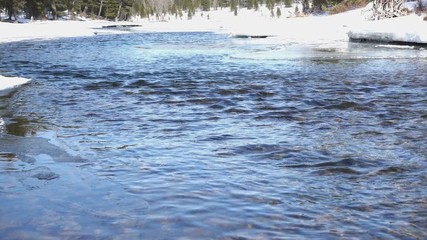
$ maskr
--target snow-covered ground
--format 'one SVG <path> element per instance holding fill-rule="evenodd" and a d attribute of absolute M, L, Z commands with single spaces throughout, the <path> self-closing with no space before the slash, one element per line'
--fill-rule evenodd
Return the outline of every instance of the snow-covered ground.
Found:
<path fill-rule="evenodd" d="M 427 44 L 427 21 L 423 21 L 422 17 L 415 15 L 410 15 L 408 16 L 402 17 L 370 22 L 369 24 L 364 24 L 353 26 L 348 33 L 350 39 L 365 41 L 396 42 L 406 43 L 413 44 Z"/>
<path fill-rule="evenodd" d="M 413 44 L 427 44 L 427 21 L 423 21 L 427 15 L 421 15 L 411 14 L 411 15 L 395 18 L 376 21 L 363 21 L 357 24 L 355 24 L 349 29 L 348 36 L 351 39 L 365 41 L 394 42 L 397 42 Z M 403 9 L 411 12 L 415 12 L 419 2 L 408 2 L 403 5 Z M 370 4 L 362 11 L 366 14 L 368 14 L 372 8 L 372 4 Z M 427 7 L 427 0 L 423 0 L 422 4 Z"/>
<path fill-rule="evenodd" d="M 140 20 L 136 19 L 134 20 L 143 25 L 144 31 L 213 31 L 232 35 L 271 36 L 279 42 L 297 41 L 303 43 L 312 43 L 325 42 L 339 40 L 347 40 L 348 26 L 356 23 L 363 22 L 364 18 L 360 9 L 341 14 L 333 15 L 301 17 L 295 17 L 295 5 L 291 8 L 281 8 L 282 17 L 272 16 L 270 11 L 264 6 L 257 11 L 248 9 L 240 9 L 237 16 L 228 9 L 220 9 L 208 12 L 200 12 L 195 14 L 190 21 L 187 17 L 177 18 L 174 16 L 165 16 L 160 20 L 152 19 L 151 20 L 145 19 Z M 298 8 L 303 9 L 300 5 Z"/>
<path fill-rule="evenodd" d="M 281 17 L 272 16 L 270 11 L 264 6 L 258 10 L 240 9 L 237 16 L 228 8 L 213 10 L 209 12 L 198 12 L 189 20 L 185 13 L 182 18 L 171 15 L 164 16 L 159 19 L 133 19 L 134 23 L 142 25 L 140 29 L 131 29 L 135 31 L 210 31 L 239 35 L 263 35 L 274 36 L 278 39 L 286 42 L 290 40 L 294 41 L 315 43 L 328 41 L 347 40 L 348 36 L 353 37 L 361 36 L 365 38 L 382 39 L 386 40 L 395 38 L 401 41 L 406 40 L 410 42 L 427 43 L 427 21 L 423 21 L 423 16 L 411 15 L 410 16 L 378 21 L 367 21 L 366 17 L 371 7 L 370 5 L 363 9 L 358 9 L 335 15 L 312 16 L 306 17 L 295 17 L 295 7 L 302 8 L 301 6 L 295 5 L 290 8 L 281 7 Z M 0 43 L 23 40 L 42 39 L 48 39 L 65 37 L 92 36 L 96 34 L 111 34 L 123 33 L 123 31 L 113 31 L 100 28 L 106 25 L 116 24 L 112 22 L 87 20 L 89 21 L 47 21 L 43 22 L 37 21 L 25 24 L 0 23 Z M 412 11 L 417 3 L 413 2 L 404 5 Z M 427 4 L 427 0 L 423 1 Z"/>
<path fill-rule="evenodd" d="M 86 21 L 62 21 L 36 21 L 24 24 L 0 23 L 0 43 L 27 40 L 42 40 L 59 38 L 72 37 L 93 36 L 97 33 L 113 33 L 115 34 L 123 32 L 102 29 L 102 26 L 116 24 L 106 21 L 94 21 L 90 20 Z"/>
<path fill-rule="evenodd" d="M 228 8 L 215 10 L 208 12 L 197 12 L 190 20 L 186 15 L 181 18 L 169 15 L 164 16 L 160 19 L 134 19 L 134 24 L 141 24 L 142 28 L 132 28 L 131 32 L 146 31 L 211 31 L 235 35 L 250 35 L 257 36 L 261 35 L 272 36 L 271 41 L 282 43 L 296 42 L 321 45 L 334 44 L 345 42 L 350 38 L 390 42 L 405 42 L 427 44 L 427 21 L 423 21 L 423 16 L 412 15 L 405 17 L 376 21 L 367 21 L 366 16 L 372 8 L 369 4 L 366 8 L 358 9 L 335 15 L 300 17 L 295 17 L 295 5 L 290 8 L 281 8 L 282 17 L 272 16 L 270 11 L 265 6 L 258 10 L 240 9 L 237 16 Z M 42 22 L 38 21 L 25 24 L 0 23 L 0 43 L 4 43 L 25 40 L 47 39 L 67 37 L 92 36 L 96 34 L 109 34 L 130 33 L 125 31 L 110 30 L 102 29 L 102 26 L 116 24 L 104 21 L 48 21 Z M 0 76 L 0 89 L 10 88 L 12 83 L 22 84 L 23 80 L 19 78 L 6 78 Z M 413 2 L 405 5 L 410 10 L 415 8 L 417 4 Z M 427 7 L 427 0 L 423 1 Z M 117 23 L 121 25 L 130 23 Z M 299 10 L 303 8 L 298 6 Z"/>

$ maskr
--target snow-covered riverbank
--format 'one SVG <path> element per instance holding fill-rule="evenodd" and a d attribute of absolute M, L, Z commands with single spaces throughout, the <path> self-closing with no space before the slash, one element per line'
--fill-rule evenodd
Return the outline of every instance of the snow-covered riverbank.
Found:
<path fill-rule="evenodd" d="M 378 21 L 369 22 L 369 24 L 362 24 L 353 26 L 348 33 L 349 38 L 354 40 L 365 41 L 374 41 L 390 43 L 417 44 L 427 44 L 427 21 L 423 21 L 422 17 L 415 15 L 411 15 L 409 16 L 389 19 Z"/>
<path fill-rule="evenodd" d="M 273 36 L 288 43 L 289 40 L 303 42 L 321 43 L 327 41 L 344 41 L 351 37 L 362 37 L 375 40 L 391 40 L 395 38 L 399 41 L 409 40 L 427 44 L 427 21 L 423 21 L 423 16 L 412 15 L 405 17 L 376 21 L 367 21 L 366 16 L 371 8 L 369 4 L 366 8 L 358 9 L 335 15 L 310 16 L 306 17 L 296 17 L 294 12 L 295 6 L 291 8 L 282 8 L 282 17 L 272 16 L 270 11 L 262 6 L 258 11 L 246 9 L 240 9 L 237 16 L 227 8 L 215 10 L 208 12 L 197 12 L 190 20 L 187 16 L 179 17 L 167 15 L 157 19 L 133 19 L 134 23 L 142 26 L 138 28 L 132 28 L 130 32 L 148 31 L 165 32 L 190 31 L 210 31 L 238 35 L 264 35 Z M 0 43 L 25 40 L 41 40 L 66 37 L 94 36 L 96 34 L 108 34 L 129 33 L 129 31 L 119 31 L 111 29 L 102 29 L 103 26 L 117 24 L 112 22 L 87 20 L 88 21 L 37 21 L 25 24 L 0 23 Z M 414 4 L 409 3 L 406 5 L 414 7 Z"/>
<path fill-rule="evenodd" d="M 0 23 L 0 44 L 5 44 L 16 41 L 35 40 L 43 40 L 73 37 L 95 36 L 97 34 L 115 34 L 128 33 L 128 31 L 124 31 L 107 29 L 103 29 L 102 26 L 108 26 L 116 23 L 114 23 L 103 21 L 36 21 L 30 23 L 22 24 Z M 30 79 L 15 77 L 0 76 L 0 96 L 6 95 L 21 85 L 28 83 Z"/>
<path fill-rule="evenodd" d="M 122 33 L 122 31 L 116 31 L 108 29 L 102 29 L 102 26 L 116 24 L 106 21 L 95 21 L 89 20 L 87 21 L 36 21 L 24 24 L 10 23 L 0 23 L 0 43 L 28 40 L 42 40 L 72 37 L 76 37 L 93 36 L 98 33 L 111 33 L 113 34 Z"/>
<path fill-rule="evenodd" d="M 0 23 L 0 43 L 27 40 L 43 40 L 68 37 L 94 36 L 98 34 L 114 34 L 153 31 L 159 32 L 184 31 L 210 31 L 232 35 L 265 36 L 273 36 L 272 41 L 285 44 L 291 42 L 307 43 L 320 45 L 341 43 L 352 39 L 368 41 L 403 42 L 422 44 L 427 44 L 427 21 L 423 21 L 423 16 L 414 15 L 378 21 L 366 21 L 366 14 L 369 10 L 369 6 L 363 9 L 358 9 L 335 15 L 312 16 L 306 17 L 294 17 L 294 8 L 282 9 L 283 14 L 280 18 L 272 16 L 268 9 L 262 8 L 257 11 L 245 9 L 241 9 L 236 17 L 229 9 L 221 9 L 208 12 L 197 12 L 190 20 L 186 17 L 178 18 L 174 16 L 165 16 L 160 19 L 134 19 L 133 24 L 141 25 L 141 27 L 133 28 L 129 31 L 121 31 L 102 28 L 103 26 L 117 24 L 112 22 L 102 21 L 39 21 L 23 24 Z M 0 89 L 10 88 L 13 82 L 17 84 L 22 83 L 15 78 L 0 77 Z"/>

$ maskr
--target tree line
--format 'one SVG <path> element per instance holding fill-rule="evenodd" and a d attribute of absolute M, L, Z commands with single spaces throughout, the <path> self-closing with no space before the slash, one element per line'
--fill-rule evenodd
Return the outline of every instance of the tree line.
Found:
<path fill-rule="evenodd" d="M 258 10 L 261 5 L 267 6 L 271 11 L 273 16 L 273 11 L 276 6 L 282 6 L 291 7 L 294 0 L 0 0 L 0 9 L 4 9 L 10 20 L 18 14 L 24 14 L 26 18 L 42 19 L 46 18 L 53 19 L 63 16 L 82 16 L 96 18 L 103 18 L 113 20 L 127 20 L 132 16 L 139 16 L 143 18 L 159 16 L 169 13 L 178 17 L 187 17 L 191 18 L 197 10 L 208 11 L 212 9 L 225 8 L 230 8 L 237 16 L 239 8 L 245 8 Z M 344 0 L 301 0 L 303 8 L 301 11 L 307 12 L 315 8 L 321 8 L 329 4 L 337 4 Z M 279 15 L 279 7 L 276 14 Z"/>

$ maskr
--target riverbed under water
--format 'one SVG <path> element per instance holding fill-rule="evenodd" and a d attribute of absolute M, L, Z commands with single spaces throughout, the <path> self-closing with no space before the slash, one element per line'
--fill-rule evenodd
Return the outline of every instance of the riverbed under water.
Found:
<path fill-rule="evenodd" d="M 407 48 L 370 44 L 338 42 L 327 45 L 303 45 L 293 42 L 278 44 L 265 39 L 235 39 L 223 34 L 205 33 L 142 33 L 138 34 L 0 44 L 0 74 L 32 78 L 31 82 L 0 100 L 0 235 L 6 239 L 160 239 L 373 239 L 427 239 L 427 50 L 420 48 Z"/>

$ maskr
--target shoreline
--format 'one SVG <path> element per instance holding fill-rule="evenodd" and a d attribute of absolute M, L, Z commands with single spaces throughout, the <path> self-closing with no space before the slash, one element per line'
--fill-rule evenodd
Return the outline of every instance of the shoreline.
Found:
<path fill-rule="evenodd" d="M 235 35 L 263 35 L 274 36 L 282 40 L 288 39 L 292 39 L 293 41 L 314 42 L 325 40 L 344 40 L 348 38 L 346 34 L 350 25 L 359 24 L 364 21 L 363 12 L 363 8 L 350 11 L 334 15 L 327 15 L 295 17 L 291 11 L 294 8 L 283 8 L 283 15 L 280 17 L 271 16 L 270 11 L 265 6 L 256 11 L 248 9 L 240 9 L 237 17 L 228 9 L 224 9 L 212 10 L 208 12 L 199 11 L 189 19 L 186 17 L 178 17 L 171 15 L 165 15 L 158 19 L 151 18 L 147 19 L 135 18 L 127 22 L 114 22 L 103 20 L 69 21 L 70 20 L 36 21 L 22 24 L 14 23 L 4 23 L 0 22 L 0 44 L 3 43 L 27 40 L 45 40 L 72 37 L 82 37 L 93 36 L 99 34 L 115 34 L 139 32 L 176 32 L 205 31 Z M 114 29 L 103 28 L 103 26 L 110 25 L 128 25 L 131 24 L 141 25 L 141 27 L 133 28 L 129 31 L 121 31 Z"/>
<path fill-rule="evenodd" d="M 54 21 L 37 21 L 26 23 L 4 23 L 0 22 L 0 32 L 2 32 L 0 39 L 0 44 L 20 41 L 35 40 L 47 40 L 64 38 L 75 37 L 83 37 L 94 36 L 99 32 L 105 34 L 119 34 L 125 32 L 123 31 L 107 29 L 102 29 L 102 26 L 111 25 L 111 22 L 94 20 L 86 21 L 78 21 L 56 20 Z"/>
<path fill-rule="evenodd" d="M 178 32 L 205 31 L 232 35 L 263 36 L 272 36 L 284 43 L 294 41 L 317 44 L 340 41 L 347 41 L 351 38 L 361 38 L 387 41 L 391 41 L 427 43 L 427 32 L 422 30 L 427 28 L 427 21 L 423 21 L 423 16 L 411 15 L 390 19 L 374 21 L 367 21 L 366 16 L 373 6 L 369 6 L 333 15 L 327 15 L 296 17 L 292 16 L 291 8 L 287 8 L 287 14 L 279 18 L 271 16 L 268 9 L 262 8 L 258 11 L 246 9 L 241 9 L 236 17 L 229 9 L 214 10 L 207 12 L 198 11 L 191 19 L 166 15 L 159 19 L 136 18 L 126 22 L 114 22 L 103 20 L 90 20 L 76 21 L 70 20 L 38 21 L 20 24 L 0 22 L 0 44 L 19 41 L 34 40 L 46 40 L 75 37 L 86 37 L 109 34 L 128 34 L 146 32 Z M 105 26 L 131 25 L 135 26 L 131 28 L 109 28 Z"/>
<path fill-rule="evenodd" d="M 427 44 L 427 21 L 423 21 L 423 16 L 418 16 L 414 14 L 408 16 L 376 21 L 365 21 L 365 14 L 371 9 L 369 5 L 365 7 L 334 15 L 311 16 L 301 17 L 293 17 L 289 7 L 287 14 L 279 18 L 271 16 L 269 10 L 262 8 L 257 11 L 245 9 L 241 9 L 236 17 L 229 9 L 214 10 L 207 12 L 198 12 L 190 19 L 167 15 L 160 19 L 137 19 L 127 22 L 113 22 L 102 20 L 72 21 L 66 20 L 44 21 L 36 21 L 22 24 L 16 23 L 6 23 L 0 22 L 0 44 L 22 41 L 47 40 L 77 37 L 86 37 L 109 34 L 128 34 L 150 32 L 174 32 L 205 31 L 236 36 L 268 36 L 271 43 L 278 44 L 286 44 L 294 42 L 316 46 L 326 47 L 335 46 L 356 39 L 370 40 L 383 43 L 402 42 L 421 44 Z M 17 78 L 0 76 L 0 91 L 9 88 L 16 88 L 9 82 Z M 129 28 L 112 28 L 104 27 L 113 25 L 117 26 L 131 24 L 135 27 Z"/>

